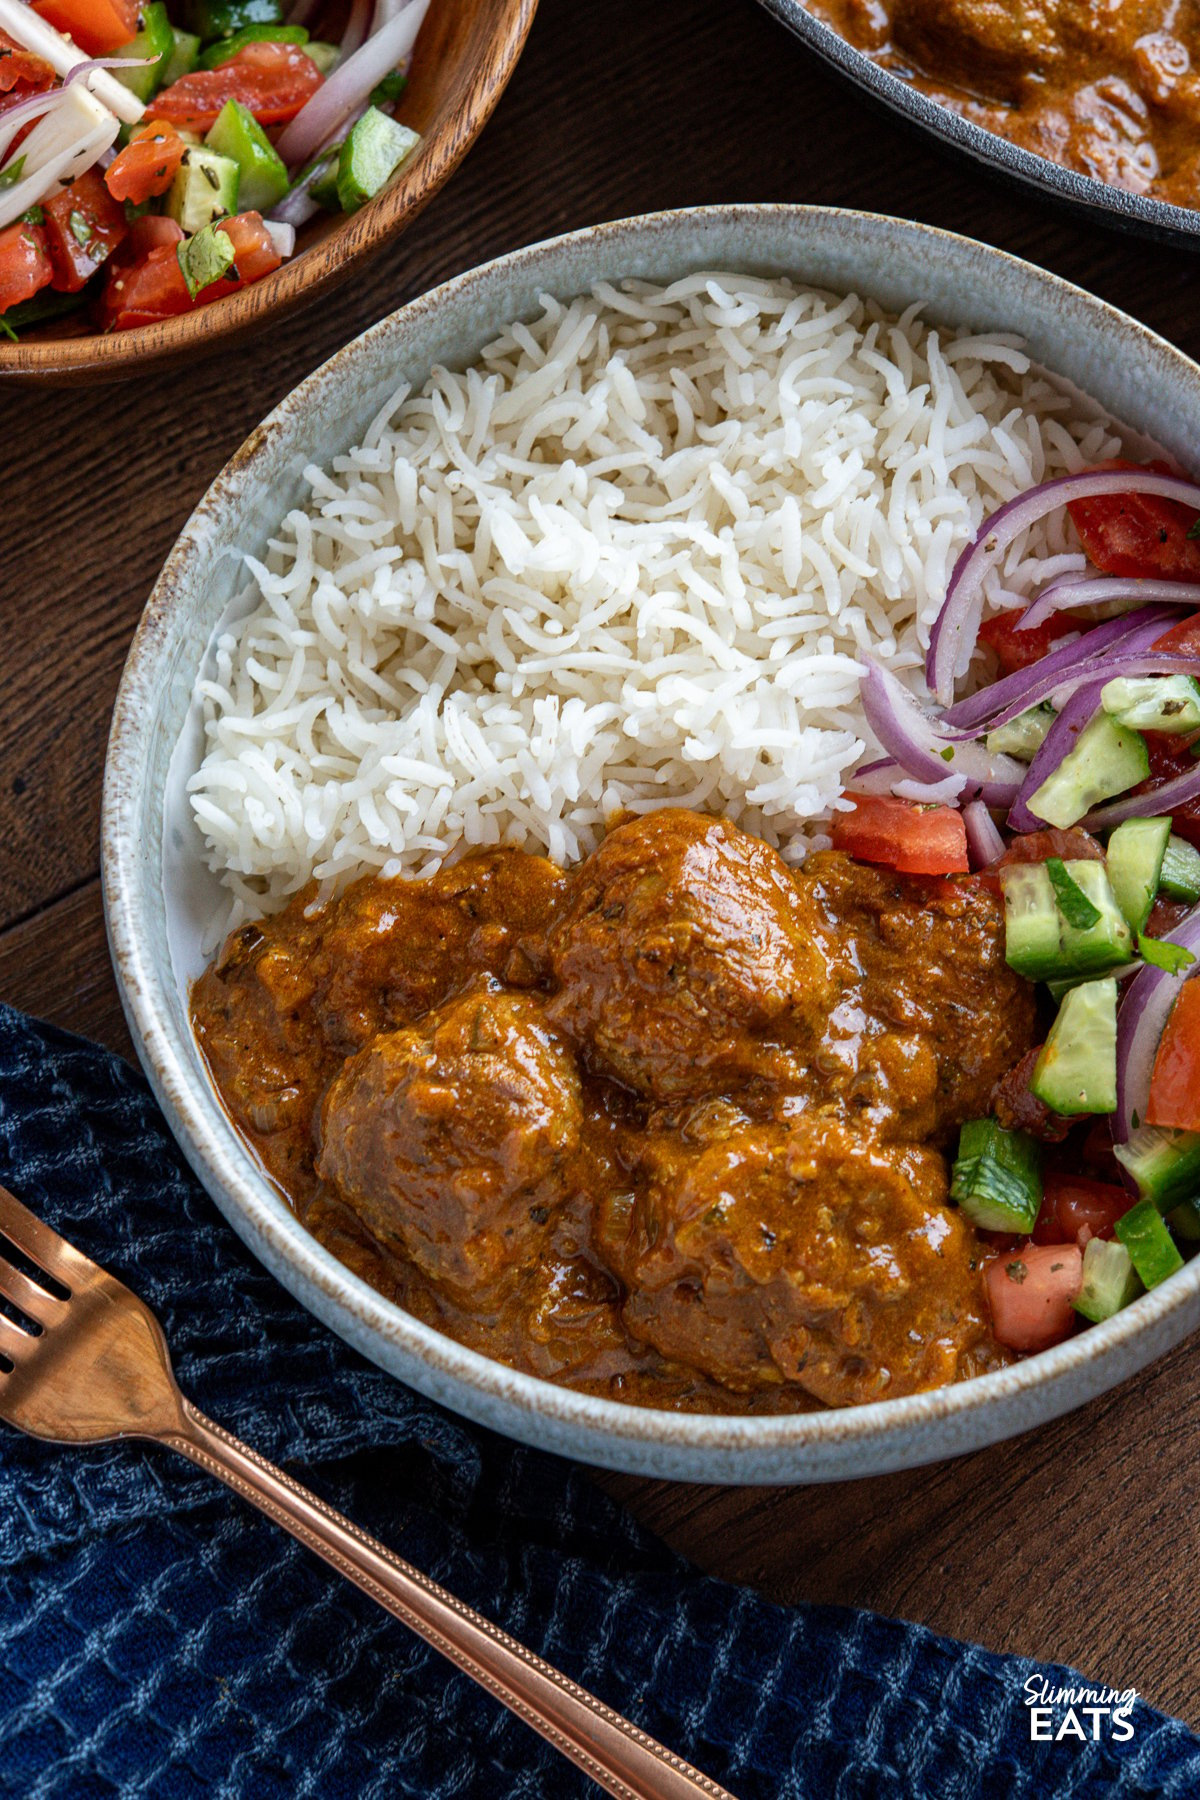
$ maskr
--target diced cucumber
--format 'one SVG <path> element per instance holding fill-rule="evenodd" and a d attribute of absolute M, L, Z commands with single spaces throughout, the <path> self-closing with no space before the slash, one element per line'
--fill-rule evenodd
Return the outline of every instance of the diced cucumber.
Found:
<path fill-rule="evenodd" d="M 380 192 L 402 163 L 420 143 L 419 135 L 371 105 L 360 117 L 349 132 L 340 152 L 337 175 L 338 199 L 343 211 L 351 214 Z"/>
<path fill-rule="evenodd" d="M 174 48 L 174 38 L 166 7 L 160 0 L 152 0 L 142 7 L 138 16 L 139 28 L 134 37 L 121 47 L 115 55 L 132 59 L 155 58 L 152 62 L 125 71 L 118 68 L 111 70 L 115 77 L 143 103 L 148 102 L 164 82 L 167 67 Z"/>
<path fill-rule="evenodd" d="M 252 24 L 276 24 L 282 22 L 284 14 L 283 0 L 185 0 L 181 9 L 187 26 L 206 43 L 218 38 L 228 37 Z"/>
<path fill-rule="evenodd" d="M 338 164 L 342 145 L 337 143 L 324 153 L 312 167 L 312 172 L 306 171 L 298 178 L 297 185 L 307 184 L 309 194 L 316 204 L 329 211 L 340 211 L 337 187 Z"/>
<path fill-rule="evenodd" d="M 369 95 L 369 104 L 380 107 L 393 105 L 407 87 L 407 76 L 399 69 L 394 69 L 384 76 Z"/>
<path fill-rule="evenodd" d="M 1008 1131 L 991 1118 L 968 1121 L 961 1129 L 957 1156 L 953 1170 L 951 1194 L 966 1216 L 982 1229 L 1027 1235 L 1034 1227 L 1042 1201 L 1041 1149 L 1036 1140 L 1022 1131 Z"/>
<path fill-rule="evenodd" d="M 1188 1200 L 1170 1210 L 1166 1215 L 1166 1221 L 1174 1237 L 1190 1244 L 1200 1243 L 1200 1201 Z"/>
<path fill-rule="evenodd" d="M 311 40 L 303 46 L 306 53 L 316 65 L 322 76 L 328 76 L 342 59 L 339 45 L 318 40 Z"/>
<path fill-rule="evenodd" d="M 162 86 L 168 86 L 195 70 L 198 65 L 200 40 L 197 35 L 172 26 L 173 47 L 162 73 Z"/>
<path fill-rule="evenodd" d="M 1046 703 L 1027 710 L 1012 720 L 988 733 L 984 742 L 989 752 L 1010 755 L 1029 763 L 1040 748 L 1056 716 L 1053 708 Z"/>
<path fill-rule="evenodd" d="M 1174 1242 L 1158 1208 L 1148 1199 L 1136 1203 L 1114 1226 L 1117 1238 L 1128 1251 L 1135 1271 L 1146 1288 L 1153 1288 L 1184 1266 L 1184 1260 Z"/>
<path fill-rule="evenodd" d="M 1137 785 L 1149 775 L 1149 760 L 1145 743 L 1139 734 L 1116 722 L 1108 713 L 1100 711 L 1084 728 L 1072 748 L 1026 803 L 1030 812 L 1052 826 L 1065 829 L 1084 817 L 1094 806 Z"/>
<path fill-rule="evenodd" d="M 1101 691 L 1101 706 L 1122 725 L 1140 731 L 1149 730 L 1171 734 L 1189 733 L 1200 729 L 1200 683 L 1185 674 L 1113 679 Z"/>
<path fill-rule="evenodd" d="M 281 25 L 268 23 L 249 25 L 227 37 L 218 40 L 205 49 L 200 58 L 200 68 L 211 70 L 230 60 L 250 44 L 265 41 L 287 42 L 300 47 L 307 47 L 309 35 L 307 29 L 301 26 Z"/>
<path fill-rule="evenodd" d="M 167 197 L 167 211 L 180 225 L 186 234 L 192 235 L 217 219 L 235 212 L 238 206 L 240 171 L 237 162 L 206 147 L 189 147 L 183 157 Z"/>
<path fill-rule="evenodd" d="M 1077 1311 L 1092 1322 L 1102 1322 L 1126 1306 L 1142 1292 L 1143 1284 L 1136 1271 L 1129 1251 L 1124 1244 L 1092 1237 L 1084 1249 L 1082 1272 L 1082 1286 L 1074 1304 Z"/>
<path fill-rule="evenodd" d="M 1107 864 L 1110 883 L 1121 910 L 1134 933 L 1141 933 L 1146 925 L 1159 885 L 1164 856 L 1171 833 L 1170 817 L 1131 819 L 1123 822 L 1112 832 L 1107 849 Z"/>
<path fill-rule="evenodd" d="M 177 247 L 178 262 L 190 294 L 194 300 L 198 292 L 220 279 L 233 265 L 235 253 L 232 238 L 214 221 L 192 236 L 184 239 Z"/>
<path fill-rule="evenodd" d="M 223 106 L 205 140 L 207 146 L 236 163 L 239 170 L 237 204 L 244 210 L 251 209 L 266 215 L 288 191 L 289 179 L 287 168 L 262 127 L 248 109 L 232 97 Z"/>
<path fill-rule="evenodd" d="M 1055 1112 L 1064 1116 L 1114 1112 L 1116 1105 L 1116 980 L 1110 977 L 1091 981 L 1070 990 L 1064 997 L 1057 1016 L 1036 1063 L 1030 1083 L 1031 1092 Z"/>
<path fill-rule="evenodd" d="M 1006 960 L 1016 971 L 1033 980 L 1061 979 L 1097 974 L 1132 959 L 1133 937 L 1113 894 L 1103 862 L 1073 858 L 1064 863 L 1063 870 L 1099 914 L 1098 921 L 1086 928 L 1071 926 L 1059 907 L 1053 882 L 1044 864 L 1013 864 L 1000 871 L 1005 906 Z"/>
<path fill-rule="evenodd" d="M 1172 898 L 1193 903 L 1200 898 L 1200 850 L 1176 835 L 1171 835 L 1167 845 L 1160 874 L 1160 884 L 1162 892 Z"/>
<path fill-rule="evenodd" d="M 1200 1134 L 1178 1131 L 1163 1127 L 1142 1126 L 1132 1132 L 1127 1143 L 1114 1145 L 1114 1155 L 1133 1178 L 1142 1197 L 1166 1212 L 1189 1200 L 1200 1199 Z"/>

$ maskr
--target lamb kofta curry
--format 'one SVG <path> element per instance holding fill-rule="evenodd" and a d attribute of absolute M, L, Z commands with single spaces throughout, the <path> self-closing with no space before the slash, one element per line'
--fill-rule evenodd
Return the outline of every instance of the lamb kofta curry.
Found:
<path fill-rule="evenodd" d="M 933 99 L 1035 153 L 1113 185 L 1187 207 L 1200 206 L 1200 4 L 1193 0 L 836 0 L 805 0 L 806 7 L 853 45 Z"/>
<path fill-rule="evenodd" d="M 976 877 L 915 877 L 822 851 L 793 873 L 769 846 L 723 820 L 669 808 L 623 822 L 573 871 L 517 849 L 477 853 L 424 880 L 362 878 L 322 907 L 309 888 L 278 915 L 237 931 L 192 991 L 195 1030 L 227 1109 L 310 1231 L 340 1259 L 415 1315 L 472 1347 L 537 1375 L 620 1400 L 702 1410 L 785 1411 L 895 1397 L 981 1373 L 1009 1359 L 993 1337 L 983 1278 L 997 1246 L 949 1201 L 947 1160 L 964 1122 L 988 1113 L 994 1089 L 1035 1044 L 1035 989 L 1007 966 L 999 888 Z"/>

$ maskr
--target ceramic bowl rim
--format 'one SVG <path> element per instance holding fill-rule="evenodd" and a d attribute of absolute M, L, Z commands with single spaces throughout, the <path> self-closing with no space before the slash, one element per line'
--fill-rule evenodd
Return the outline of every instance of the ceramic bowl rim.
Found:
<path fill-rule="evenodd" d="M 135 1046 L 186 1155 L 209 1188 L 215 1182 L 230 1204 L 230 1221 L 305 1285 L 361 1321 L 373 1337 L 400 1348 L 455 1385 L 522 1415 L 528 1427 L 547 1417 L 585 1439 L 598 1437 L 612 1444 L 665 1444 L 696 1454 L 725 1452 L 736 1458 L 890 1439 L 918 1426 L 942 1428 L 1095 1370 L 1200 1298 L 1200 1257 L 1124 1311 L 1038 1356 L 954 1386 L 849 1408 L 779 1415 L 689 1413 L 637 1406 L 581 1393 L 512 1369 L 422 1324 L 337 1262 L 296 1220 L 264 1217 L 248 1181 L 254 1159 L 236 1137 L 211 1088 L 175 1054 L 162 973 L 151 960 L 138 847 L 139 777 L 154 728 L 148 697 L 155 691 L 156 659 L 173 606 L 182 603 L 189 563 L 208 549 L 205 515 L 237 503 L 239 485 L 272 435 L 293 429 L 288 420 L 356 359 L 384 353 L 392 336 L 424 313 L 451 303 L 497 272 L 531 266 L 573 244 L 643 237 L 685 219 L 750 223 L 756 219 L 806 220 L 828 229 L 845 220 L 876 234 L 916 234 L 927 244 L 949 243 L 1017 267 L 1056 294 L 1082 300 L 1120 334 L 1139 333 L 1198 380 L 1200 373 L 1180 351 L 1108 303 L 1029 263 L 956 233 L 879 214 L 798 204 L 749 203 L 678 209 L 588 227 L 525 247 L 458 274 L 375 324 L 316 369 L 271 411 L 215 478 L 169 554 L 134 635 L 114 707 L 105 772 L 101 833 L 105 914 L 115 971 Z M 1124 1378 L 1119 1376 L 1083 1390 L 1050 1410 L 1063 1413 Z M 956 1453 L 952 1445 L 917 1460 Z"/>

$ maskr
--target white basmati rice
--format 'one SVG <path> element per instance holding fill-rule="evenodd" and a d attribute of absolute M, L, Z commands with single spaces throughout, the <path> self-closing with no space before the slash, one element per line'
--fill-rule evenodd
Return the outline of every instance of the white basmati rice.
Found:
<path fill-rule="evenodd" d="M 987 511 L 1027 486 L 1117 452 L 1120 441 L 1104 417 L 1032 366 L 1015 338 L 954 335 L 864 302 L 740 275 L 708 273 L 664 287 L 603 285 L 567 306 L 547 297 L 535 322 L 512 325 L 463 374 L 437 368 L 419 394 L 398 393 L 352 452 L 306 472 L 312 503 L 286 515 L 263 563 L 247 557 L 258 604 L 216 643 L 215 676 L 202 684 L 207 751 L 189 790 L 210 863 L 232 893 L 234 918 L 275 908 L 313 876 L 332 886 L 370 868 L 423 874 L 462 848 L 510 842 L 569 862 L 592 849 L 613 813 L 675 803 L 729 813 L 800 861 L 870 742 L 858 702 L 859 654 L 869 651 L 912 680 L 955 559 Z M 987 599 L 1012 605 L 1039 578 L 1083 566 L 1069 524 L 1059 515 L 1013 545 Z"/>

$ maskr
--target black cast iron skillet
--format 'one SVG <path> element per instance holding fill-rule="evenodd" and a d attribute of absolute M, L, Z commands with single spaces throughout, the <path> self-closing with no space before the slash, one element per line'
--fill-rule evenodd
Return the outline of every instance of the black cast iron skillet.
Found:
<path fill-rule="evenodd" d="M 951 152 L 967 156 L 993 174 L 1073 212 L 1074 216 L 1192 250 L 1200 250 L 1200 213 L 1117 188 L 1042 158 L 941 106 L 857 50 L 807 11 L 799 0 L 759 0 L 763 7 L 796 35 L 817 56 L 873 99 Z"/>

